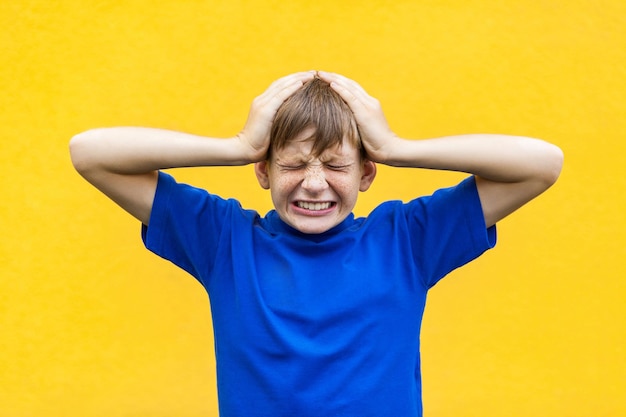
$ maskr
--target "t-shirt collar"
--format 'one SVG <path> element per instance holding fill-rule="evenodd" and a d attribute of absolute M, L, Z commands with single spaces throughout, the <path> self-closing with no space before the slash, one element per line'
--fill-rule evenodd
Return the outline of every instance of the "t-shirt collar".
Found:
<path fill-rule="evenodd" d="M 275 210 L 272 210 L 266 214 L 267 227 L 271 233 L 280 234 L 284 233 L 290 235 L 304 239 L 319 242 L 327 239 L 338 234 L 351 226 L 355 223 L 354 214 L 350 213 L 341 223 L 322 233 L 316 234 L 309 234 L 301 232 L 284 222 Z"/>

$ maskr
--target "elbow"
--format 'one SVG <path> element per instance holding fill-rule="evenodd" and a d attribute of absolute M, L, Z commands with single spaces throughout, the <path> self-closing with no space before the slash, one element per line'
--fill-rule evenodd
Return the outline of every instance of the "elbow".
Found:
<path fill-rule="evenodd" d="M 69 143 L 69 148 L 70 158 L 73 165 L 76 170 L 80 173 L 84 170 L 85 166 L 85 162 L 84 137 L 82 133 L 76 135 L 72 137 Z"/>
<path fill-rule="evenodd" d="M 90 130 L 85 132 L 80 133 L 72 137 L 69 143 L 69 152 L 71 161 L 76 171 L 83 175 L 88 172 L 93 163 L 93 153 L 95 152 L 93 144 L 94 140 L 94 131 Z"/>
<path fill-rule="evenodd" d="M 546 189 L 552 186 L 558 179 L 562 170 L 564 159 L 563 151 L 557 146 L 552 144 L 546 144 L 545 157 L 541 177 Z"/>

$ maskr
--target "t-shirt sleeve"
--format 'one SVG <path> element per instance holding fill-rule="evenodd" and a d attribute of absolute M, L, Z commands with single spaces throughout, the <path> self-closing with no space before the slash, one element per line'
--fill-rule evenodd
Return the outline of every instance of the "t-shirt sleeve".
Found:
<path fill-rule="evenodd" d="M 223 220 L 227 214 L 230 204 L 224 200 L 201 189 L 184 184 L 179 184 L 169 175 L 160 171 L 150 218 L 149 226 L 142 225 L 142 238 L 146 248 L 163 258 L 170 261 L 195 277 L 204 285 L 203 278 L 207 276 L 215 260 L 218 242 L 225 224 Z"/>
<path fill-rule="evenodd" d="M 425 285 L 429 288 L 436 284 L 439 280 L 455 269 L 471 261 L 496 244 L 496 226 L 487 228 L 484 220 L 484 216 L 475 181 L 475 177 L 471 176 L 466 179 L 456 186 L 437 190 L 433 195 L 416 199 L 407 204 L 409 221 L 413 229 L 412 250 Z"/>

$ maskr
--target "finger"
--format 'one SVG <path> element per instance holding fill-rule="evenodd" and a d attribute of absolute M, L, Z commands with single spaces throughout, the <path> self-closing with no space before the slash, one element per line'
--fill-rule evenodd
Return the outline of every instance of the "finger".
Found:
<path fill-rule="evenodd" d="M 296 73 L 279 79 L 278 81 L 268 92 L 267 98 L 271 101 L 277 101 L 279 105 L 299 89 L 301 88 L 306 81 L 308 81 L 314 77 L 315 73 L 313 70 L 309 72 Z"/>
<path fill-rule="evenodd" d="M 328 82 L 329 82 L 332 89 L 339 94 L 348 105 L 352 111 L 356 116 L 364 115 L 368 112 L 368 108 L 372 106 L 374 99 L 366 93 L 364 89 L 356 82 L 346 77 L 337 74 L 321 72 L 319 77 Z"/>
<path fill-rule="evenodd" d="M 292 92 L 283 97 L 283 101 L 295 91 L 291 91 L 292 87 L 297 90 L 298 86 L 302 86 L 304 82 L 308 81 L 314 77 L 316 71 L 309 71 L 305 72 L 301 72 L 290 74 L 280 78 L 272 83 L 261 95 L 257 97 L 257 101 L 263 104 L 265 104 L 270 101 L 284 90 L 287 89 Z"/>
<path fill-rule="evenodd" d="M 305 81 L 298 79 L 289 84 L 282 86 L 280 90 L 276 91 L 274 95 L 270 97 L 270 102 L 273 101 L 278 105 L 282 104 L 285 100 L 302 87 Z"/>
<path fill-rule="evenodd" d="M 255 99 L 252 104 L 250 114 L 255 115 L 253 119 L 263 120 L 265 123 L 269 123 L 273 120 L 278 109 L 285 101 L 288 98 L 297 91 L 302 88 L 304 82 L 303 79 L 305 80 L 309 77 L 305 75 L 302 77 L 290 77 L 286 79 L 281 79 L 279 83 L 275 84 L 260 96 Z"/>
<path fill-rule="evenodd" d="M 334 73 L 329 79 L 331 88 L 339 94 L 355 113 L 369 112 L 377 108 L 378 101 L 367 93 L 358 83 L 346 77 Z"/>
<path fill-rule="evenodd" d="M 341 97 L 348 105 L 352 111 L 357 117 L 366 111 L 365 99 L 357 96 L 355 90 L 347 88 L 344 85 L 334 82 L 331 83 L 331 88 L 338 93 Z"/>
<path fill-rule="evenodd" d="M 308 71 L 306 72 L 300 72 L 287 75 L 278 79 L 271 84 L 266 91 L 270 93 L 269 95 L 273 95 L 277 91 L 281 90 L 285 87 L 299 81 L 302 83 L 311 79 L 315 76 L 315 71 Z"/>
<path fill-rule="evenodd" d="M 318 75 L 324 80 L 331 84 L 339 85 L 350 91 L 354 96 L 362 100 L 366 100 L 371 97 L 360 84 L 353 80 L 340 74 L 321 71 L 318 71 Z"/>

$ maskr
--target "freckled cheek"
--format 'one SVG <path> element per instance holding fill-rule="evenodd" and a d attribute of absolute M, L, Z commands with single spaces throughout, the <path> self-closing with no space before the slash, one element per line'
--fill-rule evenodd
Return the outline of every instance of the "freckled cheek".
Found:
<path fill-rule="evenodd" d="M 330 187 L 343 199 L 348 199 L 350 200 L 355 199 L 358 192 L 355 192 L 355 183 L 353 179 L 345 176 L 336 175 L 336 176 L 327 177 L 327 181 Z"/>
<path fill-rule="evenodd" d="M 295 175 L 281 175 L 280 177 L 276 178 L 271 186 L 274 194 L 278 197 L 284 199 L 288 199 L 289 195 L 296 189 L 298 185 L 301 181 L 301 178 Z"/>

